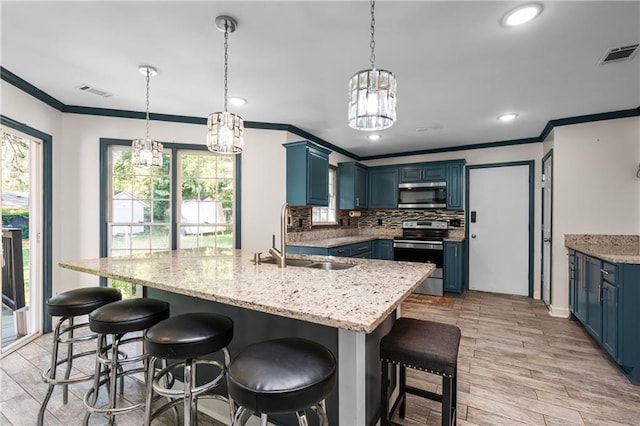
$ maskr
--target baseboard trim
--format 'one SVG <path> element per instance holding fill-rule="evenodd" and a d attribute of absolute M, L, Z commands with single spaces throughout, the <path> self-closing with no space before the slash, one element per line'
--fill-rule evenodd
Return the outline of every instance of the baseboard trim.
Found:
<path fill-rule="evenodd" d="M 569 318 L 570 314 L 570 312 L 568 308 L 561 308 L 551 305 L 549 309 L 549 314 L 554 317 L 567 318 Z"/>

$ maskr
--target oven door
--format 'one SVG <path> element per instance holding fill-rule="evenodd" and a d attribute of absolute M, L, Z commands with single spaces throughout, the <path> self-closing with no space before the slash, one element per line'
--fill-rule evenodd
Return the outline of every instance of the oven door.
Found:
<path fill-rule="evenodd" d="M 394 261 L 403 261 L 429 263 L 435 264 L 436 268 L 432 275 L 413 292 L 417 293 L 440 296 L 444 296 L 443 275 L 443 247 L 442 242 L 436 241 L 433 242 L 421 241 L 396 240 L 393 244 Z"/>

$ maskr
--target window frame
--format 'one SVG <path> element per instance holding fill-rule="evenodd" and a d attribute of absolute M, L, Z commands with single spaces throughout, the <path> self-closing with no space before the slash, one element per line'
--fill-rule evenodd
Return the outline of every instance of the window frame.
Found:
<path fill-rule="evenodd" d="M 99 247 L 99 257 L 109 257 L 109 200 L 111 188 L 110 175 L 111 160 L 110 147 L 115 145 L 120 146 L 131 146 L 132 141 L 126 139 L 100 138 L 99 179 L 99 195 L 100 199 L 99 206 L 100 210 L 99 217 L 100 224 Z M 171 169 L 170 176 L 172 189 L 170 199 L 171 212 L 170 233 L 170 245 L 169 250 L 176 250 L 178 242 L 176 215 L 178 211 L 176 190 L 180 187 L 176 186 L 179 182 L 178 169 L 178 151 L 204 151 L 209 152 L 204 144 L 200 145 L 196 144 L 163 143 L 164 152 L 169 154 L 171 159 Z M 234 172 L 233 229 L 233 248 L 241 249 L 241 166 L 242 162 L 241 153 L 235 156 Z M 106 286 L 108 281 L 106 277 L 100 277 L 100 285 Z"/>

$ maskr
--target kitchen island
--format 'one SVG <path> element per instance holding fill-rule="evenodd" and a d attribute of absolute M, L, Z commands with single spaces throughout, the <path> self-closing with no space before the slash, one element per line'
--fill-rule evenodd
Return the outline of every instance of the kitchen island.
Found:
<path fill-rule="evenodd" d="M 206 310 L 230 316 L 234 321 L 234 339 L 229 348 L 232 355 L 249 344 L 268 339 L 287 336 L 305 337 L 325 345 L 335 354 L 338 361 L 338 383 L 327 403 L 331 424 L 352 425 L 374 425 L 379 416 L 380 363 L 378 357 L 378 343 L 394 323 L 396 310 L 402 301 L 434 271 L 430 264 L 315 256 L 289 256 L 293 258 L 354 264 L 349 269 L 329 270 L 290 266 L 282 269 L 273 264 L 254 264 L 254 253 L 241 250 L 203 248 L 136 255 L 129 257 L 105 258 L 60 262 L 61 267 L 145 286 L 145 296 L 168 300 L 171 304 L 171 314 Z M 279 419 L 288 424 L 294 416 Z"/>

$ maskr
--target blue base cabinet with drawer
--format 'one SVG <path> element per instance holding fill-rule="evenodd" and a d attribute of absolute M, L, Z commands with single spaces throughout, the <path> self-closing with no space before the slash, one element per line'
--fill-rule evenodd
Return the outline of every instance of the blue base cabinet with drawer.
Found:
<path fill-rule="evenodd" d="M 464 274 L 463 272 L 464 242 L 453 242 L 445 241 L 443 245 L 444 254 L 443 277 L 444 292 L 453 293 L 462 293 L 464 290 Z"/>
<path fill-rule="evenodd" d="M 577 251 L 569 250 L 569 279 L 570 311 L 584 326 L 589 333 L 615 361 L 626 376 L 633 383 L 640 386 L 640 264 L 611 263 Z"/>
<path fill-rule="evenodd" d="M 382 239 L 373 241 L 373 258 L 383 260 L 393 260 L 393 240 L 389 239 Z"/>

